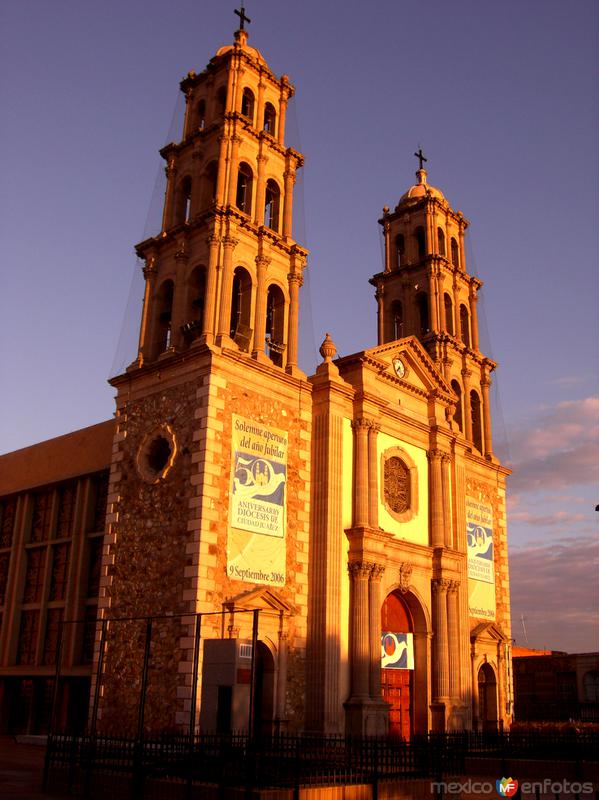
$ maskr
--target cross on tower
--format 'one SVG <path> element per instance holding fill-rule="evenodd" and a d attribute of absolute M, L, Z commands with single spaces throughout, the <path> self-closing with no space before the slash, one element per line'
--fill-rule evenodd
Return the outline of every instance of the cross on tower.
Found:
<path fill-rule="evenodd" d="M 240 30 L 244 30 L 244 24 L 246 21 L 251 24 L 251 19 L 246 16 L 243 1 L 240 5 L 240 10 L 236 9 L 235 8 L 234 13 L 240 17 Z"/>
<path fill-rule="evenodd" d="M 427 162 L 428 159 L 423 155 L 421 147 L 419 147 L 419 150 L 413 155 L 419 159 L 419 170 L 423 169 L 423 162 Z"/>

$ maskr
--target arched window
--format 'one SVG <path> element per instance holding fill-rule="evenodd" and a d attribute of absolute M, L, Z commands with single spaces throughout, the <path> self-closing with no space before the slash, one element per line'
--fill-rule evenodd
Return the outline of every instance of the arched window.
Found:
<path fill-rule="evenodd" d="M 424 258 L 426 254 L 426 248 L 425 231 L 422 226 L 418 226 L 415 230 L 414 235 L 416 241 L 418 257 L 420 258 Z"/>
<path fill-rule="evenodd" d="M 163 282 L 158 291 L 156 302 L 157 321 L 156 328 L 156 353 L 159 354 L 166 351 L 171 346 L 172 322 L 172 311 L 174 288 L 173 280 L 167 280 Z"/>
<path fill-rule="evenodd" d="M 462 341 L 467 347 L 470 347 L 469 315 L 466 307 L 463 303 L 460 307 L 460 333 Z"/>
<path fill-rule="evenodd" d="M 250 89 L 246 87 L 243 91 L 242 97 L 241 110 L 241 114 L 252 122 L 253 122 L 254 112 L 254 97 L 253 93 Z"/>
<path fill-rule="evenodd" d="M 402 266 L 403 261 L 405 257 L 405 242 L 403 234 L 398 234 L 395 239 L 396 253 L 396 265 L 398 268 Z"/>
<path fill-rule="evenodd" d="M 202 208 L 204 209 L 210 206 L 216 199 L 217 180 L 218 172 L 218 165 L 217 161 L 212 161 L 207 166 L 204 172 L 204 176 L 202 200 Z"/>
<path fill-rule="evenodd" d="M 428 298 L 426 292 L 419 292 L 416 296 L 416 304 L 419 315 L 419 334 L 422 336 L 430 332 Z"/>
<path fill-rule="evenodd" d="M 445 247 L 445 236 L 442 228 L 438 227 L 437 229 L 438 251 L 441 256 L 445 256 L 446 252 Z"/>
<path fill-rule="evenodd" d="M 463 432 L 463 425 L 462 402 L 462 390 L 460 385 L 458 381 L 454 379 L 451 382 L 451 386 L 458 399 L 454 415 L 454 419 L 457 424 L 460 431 Z"/>
<path fill-rule="evenodd" d="M 274 107 L 271 103 L 267 102 L 265 106 L 264 115 L 264 119 L 263 130 L 269 133 L 274 136 L 275 135 L 276 121 L 276 112 Z"/>
<path fill-rule="evenodd" d="M 217 104 L 217 113 L 222 116 L 226 112 L 227 94 L 227 88 L 223 86 L 218 89 L 216 96 Z"/>
<path fill-rule="evenodd" d="M 252 196 L 253 173 L 250 167 L 247 163 L 241 162 L 239 166 L 237 186 L 236 204 L 239 209 L 247 214 L 251 214 Z"/>
<path fill-rule="evenodd" d="M 470 404 L 473 442 L 475 446 L 481 453 L 483 452 L 482 437 L 482 429 L 481 404 L 479 396 L 475 390 L 471 390 L 470 395 Z"/>
<path fill-rule="evenodd" d="M 197 126 L 199 130 L 204 130 L 206 123 L 206 104 L 204 99 L 202 99 L 198 102 L 197 109 Z"/>
<path fill-rule="evenodd" d="M 448 293 L 444 293 L 445 326 L 448 333 L 453 336 L 454 334 L 453 307 L 453 305 L 451 297 Z"/>
<path fill-rule="evenodd" d="M 181 330 L 186 340 L 191 341 L 198 338 L 201 333 L 203 325 L 205 297 L 206 275 L 206 269 L 202 266 L 198 266 L 192 272 L 189 280 L 188 289 L 188 306 L 186 310 L 185 320 L 181 328 Z"/>
<path fill-rule="evenodd" d="M 391 323 L 392 327 L 391 332 L 391 340 L 396 340 L 402 338 L 404 335 L 403 328 L 404 328 L 402 304 L 398 299 L 391 304 Z"/>
<path fill-rule="evenodd" d="M 451 252 L 451 263 L 454 265 L 459 267 L 459 251 L 458 244 L 455 238 L 452 237 L 450 242 Z"/>
<path fill-rule="evenodd" d="M 251 344 L 252 329 L 250 325 L 252 285 L 250 274 L 242 267 L 237 267 L 234 272 L 231 308 L 230 335 L 243 351 L 248 352 Z"/>
<path fill-rule="evenodd" d="M 266 184 L 265 201 L 265 207 L 264 222 L 265 226 L 277 232 L 279 228 L 280 189 L 274 180 L 269 179 Z"/>
<path fill-rule="evenodd" d="M 177 201 L 175 224 L 182 224 L 190 220 L 191 212 L 191 204 L 192 182 L 190 176 L 184 177 L 179 186 Z"/>
<path fill-rule="evenodd" d="M 285 348 L 284 339 L 284 326 L 285 304 L 284 294 L 280 288 L 274 284 L 269 286 L 267 296 L 266 321 L 266 342 L 269 349 L 269 355 L 274 364 L 278 366 L 283 366 L 283 353 Z"/>

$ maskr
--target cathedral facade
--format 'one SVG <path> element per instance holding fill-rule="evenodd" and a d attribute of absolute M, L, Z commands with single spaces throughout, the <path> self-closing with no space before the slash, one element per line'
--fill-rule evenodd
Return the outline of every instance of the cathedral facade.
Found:
<path fill-rule="evenodd" d="M 67 709 L 72 681 L 86 679 L 92 724 L 106 731 L 199 729 L 210 730 L 312 731 L 397 736 L 509 725 L 512 712 L 509 592 L 505 506 L 506 470 L 493 454 L 489 390 L 494 363 L 478 349 L 477 295 L 482 283 L 467 272 L 463 239 L 468 222 L 428 180 L 422 156 L 415 183 L 381 219 L 385 242 L 384 270 L 371 278 L 378 308 L 378 345 L 339 359 L 330 334 L 325 335 L 316 372 L 308 378 L 298 366 L 298 311 L 307 251 L 293 239 L 293 191 L 304 156 L 285 144 L 286 107 L 295 90 L 286 75 L 276 77 L 241 28 L 199 74 L 190 72 L 181 83 L 186 109 L 182 140 L 163 147 L 167 181 L 161 232 L 136 246 L 144 265 L 145 292 L 137 359 L 111 382 L 117 392 L 111 450 L 84 474 L 85 457 L 75 458 L 73 520 L 63 551 L 64 591 L 56 596 L 55 577 L 66 471 L 53 471 L 0 486 L 7 537 L 0 552 L 3 628 L 0 640 L 0 682 L 4 689 L 3 726 L 10 729 L 7 687 L 24 680 L 51 682 L 53 663 L 59 660 L 63 684 L 57 706 Z M 42 492 L 51 493 L 43 565 L 32 569 Z M 22 472 L 42 452 L 35 448 L 1 457 Z M 45 647 L 51 619 L 62 629 L 62 651 Z M 107 510 L 103 535 L 91 521 L 98 503 Z M 100 468 L 110 468 L 104 495 L 99 488 Z M 24 663 L 23 639 L 35 641 Z"/>

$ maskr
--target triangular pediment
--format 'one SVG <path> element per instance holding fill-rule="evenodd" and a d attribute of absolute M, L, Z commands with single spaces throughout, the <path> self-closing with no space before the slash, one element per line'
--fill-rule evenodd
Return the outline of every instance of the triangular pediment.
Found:
<path fill-rule="evenodd" d="M 472 643 L 484 638 L 496 641 L 506 641 L 507 638 L 499 626 L 495 623 L 486 622 L 488 623 L 481 623 L 472 630 L 470 634 L 470 638 Z"/>
<path fill-rule="evenodd" d="M 389 381 L 398 383 L 406 387 L 411 387 L 429 396 L 434 394 L 447 401 L 451 402 L 454 397 L 452 389 L 420 342 L 416 337 L 408 337 L 403 339 L 381 345 L 364 351 L 365 360 L 371 365 L 378 367 L 380 376 Z"/>
<path fill-rule="evenodd" d="M 252 610 L 256 609 L 273 613 L 282 613 L 287 616 L 294 613 L 294 609 L 281 597 L 279 593 L 272 589 L 267 587 L 262 587 L 249 590 L 226 599 L 224 602 L 224 606 L 238 610 L 243 609 Z"/>

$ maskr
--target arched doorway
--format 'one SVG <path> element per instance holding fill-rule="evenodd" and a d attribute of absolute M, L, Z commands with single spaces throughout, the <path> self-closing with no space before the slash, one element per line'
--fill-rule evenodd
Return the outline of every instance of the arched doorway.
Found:
<path fill-rule="evenodd" d="M 495 673 L 492 667 L 487 663 L 483 663 L 480 668 L 478 674 L 478 691 L 479 719 L 483 731 L 496 731 L 498 722 L 497 695 L 497 683 Z"/>
<path fill-rule="evenodd" d="M 274 703 L 274 687 L 275 667 L 273 655 L 267 645 L 258 640 L 256 654 L 254 698 L 254 708 L 253 731 L 254 735 L 271 735 L 273 731 Z"/>
<path fill-rule="evenodd" d="M 383 698 L 389 705 L 389 733 L 407 740 L 411 737 L 413 730 L 414 657 L 413 638 L 414 627 L 412 616 L 408 607 L 397 592 L 392 592 L 386 599 L 382 607 L 381 618 L 382 627 L 381 650 L 381 682 Z"/>

